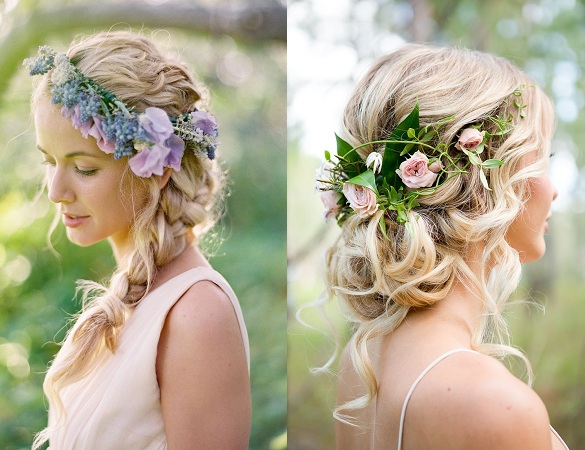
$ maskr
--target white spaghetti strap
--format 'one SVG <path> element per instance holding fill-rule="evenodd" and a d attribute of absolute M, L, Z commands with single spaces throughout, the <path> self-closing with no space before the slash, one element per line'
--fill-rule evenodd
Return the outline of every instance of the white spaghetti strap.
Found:
<path fill-rule="evenodd" d="M 401 450 L 402 446 L 402 439 L 403 429 L 406 411 L 408 403 L 415 389 L 419 383 L 428 372 L 439 363 L 444 359 L 455 353 L 460 352 L 465 352 L 478 353 L 472 350 L 464 348 L 459 348 L 447 352 L 443 354 L 436 359 L 430 364 L 425 369 L 418 377 L 413 383 L 408 392 L 405 398 L 402 409 L 400 418 L 398 438 L 398 450 Z"/>
<path fill-rule="evenodd" d="M 430 364 L 425 369 L 412 384 L 405 398 L 402 409 L 399 426 L 398 443 L 398 450 L 402 450 L 402 438 L 406 409 L 410 399 L 415 389 L 424 376 L 435 366 L 444 359 L 457 352 L 465 352 L 478 353 L 472 350 L 463 348 L 459 348 L 447 352 L 441 355 Z M 570 449 L 561 437 L 551 425 L 550 428 L 554 435 L 562 444 L 566 450 Z"/>
<path fill-rule="evenodd" d="M 562 444 L 566 450 L 569 450 L 569 448 L 562 438 L 561 437 L 554 428 L 550 424 L 550 428 L 552 432 Z"/>

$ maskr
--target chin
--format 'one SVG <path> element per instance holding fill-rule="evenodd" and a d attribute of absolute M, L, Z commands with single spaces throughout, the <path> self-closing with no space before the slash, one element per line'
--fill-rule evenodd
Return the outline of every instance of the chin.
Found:
<path fill-rule="evenodd" d="M 524 250 L 525 251 L 520 250 L 519 253 L 521 263 L 527 263 L 536 261 L 540 259 L 544 256 L 546 248 L 544 244 L 541 246 L 530 249 Z"/>
<path fill-rule="evenodd" d="M 67 229 L 66 234 L 68 239 L 71 243 L 80 247 L 88 247 L 93 245 L 99 242 L 104 239 L 96 239 L 90 236 L 84 235 L 82 233 L 78 233 L 74 230 Z"/>

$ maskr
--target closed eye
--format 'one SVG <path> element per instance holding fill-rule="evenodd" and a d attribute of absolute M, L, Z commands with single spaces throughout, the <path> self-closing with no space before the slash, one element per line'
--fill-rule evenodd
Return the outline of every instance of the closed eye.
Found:
<path fill-rule="evenodd" d="M 77 173 L 84 176 L 90 176 L 94 175 L 97 171 L 97 169 L 85 170 L 83 170 L 77 167 L 75 167 L 75 169 L 76 173 Z"/>

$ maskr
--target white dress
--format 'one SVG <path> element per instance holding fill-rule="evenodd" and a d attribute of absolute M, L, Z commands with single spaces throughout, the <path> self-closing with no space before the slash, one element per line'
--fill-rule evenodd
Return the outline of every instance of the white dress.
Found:
<path fill-rule="evenodd" d="M 50 450 L 145 450 L 166 449 L 167 445 L 160 400 L 160 393 L 156 373 L 156 361 L 159 338 L 168 313 L 177 300 L 194 284 L 203 280 L 211 281 L 221 288 L 231 300 L 239 323 L 243 345 L 249 365 L 249 343 L 241 309 L 235 294 L 220 273 L 208 268 L 194 268 L 179 275 L 159 286 L 142 299 L 124 325 L 116 352 L 108 354 L 104 362 L 86 378 L 65 387 L 61 393 L 66 412 L 65 424 L 57 429 L 50 437 Z M 49 425 L 54 420 L 49 410 Z"/>

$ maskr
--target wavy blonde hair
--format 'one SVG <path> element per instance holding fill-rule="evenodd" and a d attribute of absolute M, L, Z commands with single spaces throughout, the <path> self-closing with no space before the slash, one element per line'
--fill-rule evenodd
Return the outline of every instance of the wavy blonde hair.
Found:
<path fill-rule="evenodd" d="M 357 85 L 344 111 L 342 137 L 354 146 L 387 138 L 392 129 L 419 103 L 421 127 L 449 116 L 454 116 L 439 132 L 438 139 L 442 142 L 455 142 L 462 128 L 477 124 L 492 133 L 498 130 L 487 118 L 514 115 L 515 129 L 502 137 L 492 137 L 488 142 L 482 159 L 495 158 L 504 160 L 506 164 L 488 173 L 491 192 L 482 187 L 478 167 L 471 166 L 468 173 L 457 176 L 440 186 L 433 194 L 419 198 L 420 205 L 408 213 L 414 231 L 411 235 L 402 224 L 396 223 L 396 212 L 380 210 L 366 220 L 352 214 L 343 224 L 341 236 L 326 254 L 328 296 L 340 298 L 346 305 L 354 330 L 348 346 L 352 363 L 367 390 L 367 394 L 337 407 L 333 415 L 339 420 L 351 424 L 350 411 L 366 406 L 377 394 L 377 384 L 367 347 L 369 339 L 390 333 L 402 323 L 411 308 L 425 308 L 446 298 L 455 280 L 463 283 L 483 298 L 483 315 L 472 339 L 473 347 L 486 354 L 501 357 L 512 354 L 525 359 L 530 377 L 530 366 L 521 352 L 509 345 L 507 325 L 502 315 L 503 306 L 517 286 L 521 272 L 519 254 L 505 240 L 506 231 L 521 211 L 529 195 L 528 180 L 543 174 L 546 169 L 554 125 L 554 113 L 551 101 L 525 74 L 504 59 L 476 51 L 415 45 L 409 45 L 379 59 Z M 486 245 L 480 262 L 481 274 L 476 276 L 466 262 L 466 251 L 478 243 Z M 522 90 L 522 100 L 526 106 L 526 117 L 521 119 L 512 94 L 517 88 Z M 365 159 L 374 147 L 361 148 L 360 155 Z M 385 220 L 388 239 L 383 235 L 379 223 Z"/>
<path fill-rule="evenodd" d="M 167 184 L 161 190 L 158 177 L 139 178 L 128 169 L 121 181 L 121 195 L 132 195 L 132 188 L 147 192 L 147 201 L 134 211 L 134 221 L 131 232 L 134 245 L 125 267 L 118 267 L 107 286 L 87 281 L 78 281 L 78 288 L 83 294 L 83 307 L 74 325 L 68 332 L 65 344 L 52 362 L 44 382 L 44 390 L 56 418 L 55 422 L 37 435 L 33 444 L 35 450 L 50 438 L 51 427 L 57 426 L 65 414 L 59 394 L 62 388 L 85 377 L 107 352 L 115 352 L 120 332 L 128 316 L 147 293 L 158 269 L 178 256 L 185 248 L 192 236 L 196 240 L 214 225 L 222 211 L 224 175 L 217 162 L 196 156 L 188 142 L 178 171 L 173 171 Z M 162 54 L 149 39 L 127 31 L 96 34 L 73 42 L 66 53 L 72 62 L 85 74 L 113 93 L 126 104 L 140 112 L 151 106 L 162 108 L 170 115 L 175 116 L 197 109 L 207 109 L 207 91 L 201 82 L 193 78 L 184 64 Z M 48 94 L 50 87 L 49 77 L 45 76 L 33 92 L 32 105 L 34 109 L 39 96 Z"/>

